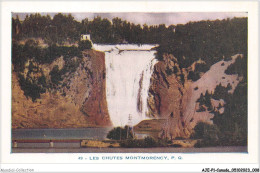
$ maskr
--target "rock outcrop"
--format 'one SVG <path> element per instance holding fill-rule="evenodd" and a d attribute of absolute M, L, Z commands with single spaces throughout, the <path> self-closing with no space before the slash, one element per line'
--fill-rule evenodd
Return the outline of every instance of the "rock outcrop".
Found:
<path fill-rule="evenodd" d="M 182 83 L 182 79 L 180 77 L 182 73 L 179 67 L 176 59 L 171 55 L 165 55 L 164 60 L 157 63 L 154 68 L 154 72 L 151 80 L 151 84 L 149 92 L 149 96 L 148 101 L 149 111 L 148 115 L 153 117 L 167 119 L 170 120 L 165 123 L 162 128 L 168 126 L 166 127 L 171 129 L 165 130 L 170 132 L 171 130 L 175 134 L 169 133 L 173 138 L 177 136 L 184 136 L 185 132 L 183 128 L 183 116 L 182 107 L 183 103 L 182 102 L 184 91 L 184 87 Z"/>
<path fill-rule="evenodd" d="M 63 77 L 60 87 L 52 88 L 41 94 L 40 97 L 33 102 L 31 98 L 25 96 L 24 92 L 21 88 L 19 81 L 18 75 L 13 69 L 12 78 L 12 128 L 75 128 L 86 127 L 109 126 L 111 125 L 110 119 L 108 113 L 106 100 L 105 64 L 104 53 L 91 50 L 82 51 L 83 55 L 74 73 L 67 72 Z M 51 64 L 38 65 L 38 68 L 42 70 L 46 78 L 46 82 L 50 80 L 50 72 L 56 65 L 60 69 L 62 69 L 64 65 L 64 61 L 62 56 Z"/>

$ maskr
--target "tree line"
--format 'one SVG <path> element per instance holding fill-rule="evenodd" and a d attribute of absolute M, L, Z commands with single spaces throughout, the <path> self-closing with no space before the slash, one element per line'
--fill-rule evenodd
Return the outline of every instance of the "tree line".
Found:
<path fill-rule="evenodd" d="M 21 39 L 33 37 L 40 37 L 49 42 L 60 43 L 60 44 L 66 42 L 72 43 L 79 40 L 81 34 L 90 34 L 91 38 L 94 43 L 107 44 L 133 43 L 138 44 L 143 44 L 147 43 L 152 44 L 159 43 L 172 34 L 174 30 L 175 26 L 173 25 L 167 27 L 165 24 L 157 25 L 153 25 L 149 26 L 145 24 L 141 26 L 140 24 L 135 24 L 121 19 L 117 17 L 112 19 L 112 21 L 106 18 L 101 18 L 99 15 L 92 20 L 89 20 L 87 17 L 80 22 L 74 19 L 74 18 L 71 14 L 65 15 L 67 14 L 58 13 L 52 18 L 48 15 L 42 15 L 38 13 L 27 15 L 23 21 L 20 20 L 18 16 L 12 18 L 12 35 L 14 39 Z"/>
<path fill-rule="evenodd" d="M 187 68 L 194 62 L 199 59 L 204 60 L 207 70 L 212 65 L 222 59 L 229 60 L 230 56 L 238 53 L 245 54 L 247 53 L 247 18 L 238 18 L 210 21 L 206 21 L 190 22 L 186 24 L 182 24 L 166 26 L 165 24 L 147 26 L 145 23 L 144 25 L 136 24 L 121 19 L 117 17 L 113 18 L 111 22 L 108 18 L 95 17 L 92 21 L 86 18 L 79 22 L 70 14 L 57 13 L 52 19 L 49 15 L 43 16 L 38 13 L 33 14 L 27 15 L 22 22 L 17 15 L 16 18 L 12 18 L 12 37 L 16 40 L 33 37 L 36 38 L 42 38 L 49 44 L 57 43 L 61 44 L 66 42 L 69 43 L 74 43 L 80 40 L 80 34 L 90 34 L 92 42 L 102 44 L 120 44 L 124 43 L 135 44 L 160 44 L 157 48 L 157 59 L 162 60 L 163 54 L 167 53 L 172 54 L 176 57 L 181 68 Z"/>
<path fill-rule="evenodd" d="M 223 59 L 229 60 L 231 56 L 239 53 L 243 54 L 247 54 L 247 18 L 235 18 L 231 19 L 219 20 L 212 21 L 208 21 L 190 22 L 184 25 L 181 24 L 174 27 L 174 32 L 171 36 L 164 39 L 164 41 L 160 42 L 160 46 L 156 49 L 158 53 L 157 58 L 162 61 L 162 56 L 166 53 L 173 54 L 178 60 L 179 64 L 181 68 L 185 68 L 189 67 L 192 63 L 199 59 L 203 60 L 208 68 L 215 63 Z"/>

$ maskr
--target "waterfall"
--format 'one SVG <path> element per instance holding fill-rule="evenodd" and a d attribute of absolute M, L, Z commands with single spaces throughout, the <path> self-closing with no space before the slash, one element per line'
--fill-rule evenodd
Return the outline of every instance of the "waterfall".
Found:
<path fill-rule="evenodd" d="M 148 109 L 147 106 L 148 91 L 150 86 L 150 79 L 153 72 L 153 68 L 157 61 L 154 55 L 155 51 L 151 50 L 152 46 L 153 47 L 157 45 L 144 45 L 140 46 L 136 45 L 94 45 L 94 48 L 105 52 L 106 76 L 106 95 L 108 107 L 110 118 L 114 126 L 123 126 L 128 124 L 128 118 L 130 113 L 132 120 L 132 124 L 136 124 L 146 118 L 146 114 Z"/>

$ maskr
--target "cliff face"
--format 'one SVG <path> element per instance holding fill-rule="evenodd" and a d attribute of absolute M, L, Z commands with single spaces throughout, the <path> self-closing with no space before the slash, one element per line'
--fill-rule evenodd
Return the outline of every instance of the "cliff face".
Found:
<path fill-rule="evenodd" d="M 19 81 L 18 75 L 13 69 L 12 78 L 12 128 L 76 128 L 83 127 L 106 126 L 110 126 L 111 124 L 107 108 L 105 89 L 105 76 L 104 53 L 103 53 L 92 50 L 90 51 L 83 51 L 83 57 L 79 62 L 76 57 L 74 58 L 79 63 L 76 68 L 75 72 L 72 73 L 68 72 L 64 74 L 60 86 L 49 89 L 40 95 L 40 97 L 33 102 L 31 98 L 26 97 Z M 39 70 L 40 68 L 46 79 L 47 84 L 51 79 L 50 71 L 52 71 L 55 66 L 62 70 L 65 63 L 62 56 L 50 64 L 36 65 Z M 36 76 L 37 77 L 36 73 L 33 74 Z"/>
<path fill-rule="evenodd" d="M 164 60 L 157 63 L 154 68 L 154 72 L 151 79 L 151 84 L 149 92 L 148 104 L 149 110 L 149 115 L 154 116 L 152 117 L 167 119 L 166 123 L 163 124 L 163 126 L 168 128 L 170 128 L 166 131 L 171 131 L 175 133 L 173 134 L 170 132 L 169 133 L 173 138 L 177 136 L 184 136 L 185 132 L 183 126 L 183 116 L 182 107 L 183 103 L 182 103 L 184 91 L 184 87 L 181 80 L 182 80 L 179 75 L 182 74 L 179 67 L 176 59 L 171 55 L 165 55 Z"/>
<path fill-rule="evenodd" d="M 111 124 L 108 112 L 106 97 L 106 80 L 105 61 L 105 57 L 104 53 L 96 51 L 93 51 L 88 54 L 92 57 L 91 63 L 92 61 L 92 75 L 93 73 L 92 82 L 92 91 L 90 97 L 86 99 L 83 103 L 82 108 L 82 112 L 86 115 L 88 116 L 89 121 L 90 121 L 97 125 L 104 126 L 111 125 Z"/>
<path fill-rule="evenodd" d="M 201 63 L 200 61 L 196 62 L 189 67 L 181 70 L 178 65 L 177 59 L 171 55 L 164 55 L 163 60 L 157 63 L 154 68 L 154 72 L 151 79 L 151 86 L 150 86 L 148 102 L 149 111 L 148 115 L 160 119 L 166 119 L 166 123 L 157 123 L 161 128 L 161 134 L 170 139 L 178 137 L 188 138 L 191 134 L 195 125 L 199 122 L 204 122 L 212 124 L 212 118 L 215 116 L 209 110 L 201 111 L 199 109 L 200 105 L 197 101 L 200 97 L 201 94 L 205 94 L 206 92 L 213 93 L 217 85 L 221 84 L 222 86 L 226 87 L 230 85 L 230 92 L 231 94 L 242 79 L 237 76 L 239 75 L 229 75 L 225 74 L 225 70 L 232 64 L 233 64 L 239 55 L 234 55 L 230 61 L 220 61 L 213 65 L 211 67 L 207 72 L 200 74 L 200 78 L 196 81 L 188 80 L 187 78 L 189 71 L 194 70 L 195 63 Z M 212 109 L 224 113 L 224 100 L 217 100 L 211 99 Z"/>

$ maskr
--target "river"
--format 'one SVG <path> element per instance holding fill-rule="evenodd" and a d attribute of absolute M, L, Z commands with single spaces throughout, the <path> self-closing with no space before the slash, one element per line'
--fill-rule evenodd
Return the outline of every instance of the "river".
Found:
<path fill-rule="evenodd" d="M 53 139 L 51 140 L 58 139 L 93 139 L 102 140 L 106 139 L 106 136 L 108 132 L 113 128 L 109 127 L 107 128 L 81 128 L 55 129 L 12 129 L 12 139 L 16 140 L 21 139 Z"/>

